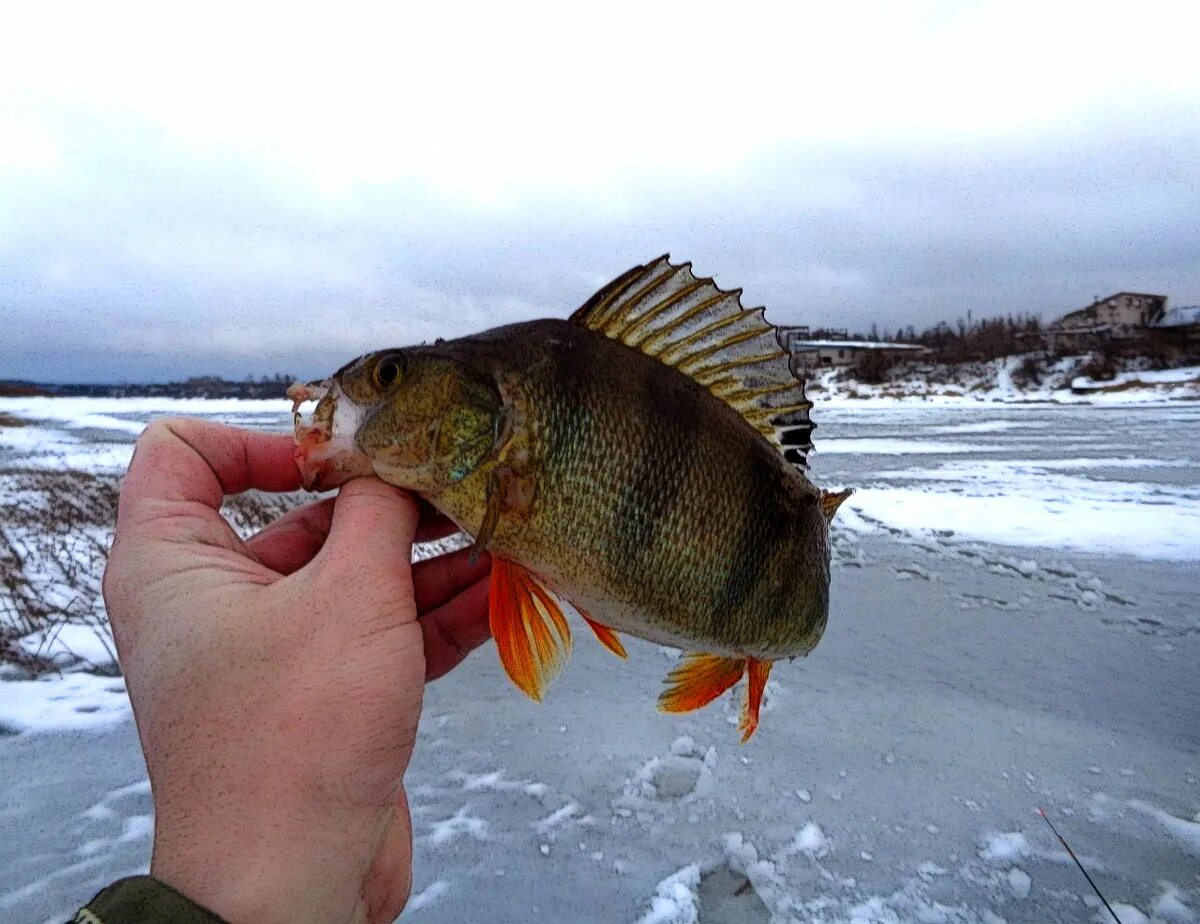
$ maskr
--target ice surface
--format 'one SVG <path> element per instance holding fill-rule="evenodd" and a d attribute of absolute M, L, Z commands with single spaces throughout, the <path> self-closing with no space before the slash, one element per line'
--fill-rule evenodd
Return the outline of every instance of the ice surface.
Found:
<path fill-rule="evenodd" d="M 1200 820 L 1192 821 L 1177 817 L 1157 807 L 1140 800 L 1135 799 L 1128 802 L 1131 807 L 1150 816 L 1156 820 L 1189 852 L 1196 858 L 1200 860 Z"/>
<path fill-rule="evenodd" d="M 867 440 L 812 458 L 817 484 L 855 486 L 868 504 L 838 514 L 829 629 L 811 658 L 776 664 L 760 732 L 744 747 L 727 721 L 737 713 L 737 695 L 684 717 L 658 714 L 653 702 L 677 652 L 629 639 L 630 660 L 618 663 L 597 646 L 581 646 L 551 696 L 537 705 L 513 693 L 489 645 L 426 691 L 426 712 L 407 784 L 414 819 L 415 887 L 407 918 L 439 924 L 485 919 L 635 920 L 660 912 L 668 920 L 857 924 L 984 924 L 1087 920 L 1096 913 L 1085 882 L 1031 808 L 1042 803 L 1064 816 L 1064 832 L 1109 896 L 1162 924 L 1193 921 L 1200 901 L 1195 848 L 1200 640 L 1191 558 L 1121 553 L 1087 511 L 1118 517 L 1153 550 L 1168 532 L 1194 537 L 1177 518 L 1194 513 L 1200 493 L 1200 407 L 1104 408 L 848 401 L 829 407 L 817 397 L 818 441 Z M 81 674 L 37 682 L 4 668 L 0 683 L 0 919 L 67 920 L 76 906 L 113 878 L 147 868 L 151 804 L 121 680 L 95 677 L 95 687 L 71 690 Z M 135 430 L 156 408 L 77 407 L 66 424 L 107 416 L 126 423 L 124 431 L 50 425 L 8 450 L 0 437 L 0 490 L 6 464 L 53 469 L 70 453 L 86 468 L 114 446 L 128 453 Z M 998 522 L 930 526 L 921 510 L 904 506 L 892 520 L 871 493 L 905 492 L 978 501 L 974 517 Z M 1011 539 L 1033 507 L 1056 505 L 1078 535 L 1068 544 L 1057 533 L 1017 544 Z M 286 428 L 286 407 L 243 414 L 206 404 L 202 413 Z M 890 446 L 934 447 L 875 454 L 853 449 Z"/>

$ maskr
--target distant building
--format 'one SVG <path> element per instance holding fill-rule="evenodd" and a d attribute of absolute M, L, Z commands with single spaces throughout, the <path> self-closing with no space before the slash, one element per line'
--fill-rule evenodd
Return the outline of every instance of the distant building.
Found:
<path fill-rule="evenodd" d="M 1152 324 L 1153 332 L 1160 341 L 1171 345 L 1189 354 L 1200 351 L 1200 305 L 1173 308 L 1165 312 Z"/>
<path fill-rule="evenodd" d="M 1047 347 L 1052 351 L 1068 351 L 1094 349 L 1106 346 L 1116 341 L 1133 341 L 1149 338 L 1149 332 L 1166 313 L 1167 296 L 1141 293 L 1120 292 L 1069 313 L 1047 327 L 1045 332 Z"/>
<path fill-rule="evenodd" d="M 919 345 L 880 341 L 868 341 L 803 339 L 798 337 L 787 340 L 786 346 L 791 357 L 792 368 L 797 371 L 813 371 L 818 369 L 850 366 L 865 353 L 873 353 L 885 355 L 895 359 L 918 359 L 930 352 L 928 348 Z"/>

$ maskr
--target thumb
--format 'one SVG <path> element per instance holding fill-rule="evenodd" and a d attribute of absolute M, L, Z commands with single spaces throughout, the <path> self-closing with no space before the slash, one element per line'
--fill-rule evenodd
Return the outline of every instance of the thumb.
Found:
<path fill-rule="evenodd" d="M 329 535 L 318 556 L 341 567 L 351 563 L 366 569 L 384 567 L 395 569 L 398 563 L 408 564 L 419 518 L 419 507 L 414 497 L 406 491 L 393 487 L 375 477 L 358 477 L 344 485 L 336 498 Z"/>

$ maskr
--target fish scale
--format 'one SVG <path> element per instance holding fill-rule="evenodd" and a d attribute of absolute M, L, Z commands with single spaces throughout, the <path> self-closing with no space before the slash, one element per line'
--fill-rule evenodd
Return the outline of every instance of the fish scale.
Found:
<path fill-rule="evenodd" d="M 822 611 L 826 602 L 804 586 L 805 568 L 780 568 L 784 562 L 820 557 L 824 531 L 818 491 L 722 403 L 688 380 L 650 358 L 557 321 L 538 321 L 491 331 L 477 350 L 470 337 L 432 349 L 471 367 L 491 366 L 519 384 L 519 400 L 535 435 L 533 468 L 539 472 L 537 502 L 528 520 L 498 526 L 490 548 L 522 562 L 563 595 L 615 629 L 653 635 L 655 640 L 677 645 L 702 643 L 710 652 L 777 657 L 801 654 L 812 629 L 812 610 Z M 484 500 L 475 483 L 444 494 L 443 501 L 454 510 L 481 509 Z M 554 340 L 571 363 L 544 361 L 528 344 Z M 650 487 L 646 495 L 631 502 L 630 494 L 640 483 Z M 657 401 L 648 401 L 647 381 L 658 386 Z"/>

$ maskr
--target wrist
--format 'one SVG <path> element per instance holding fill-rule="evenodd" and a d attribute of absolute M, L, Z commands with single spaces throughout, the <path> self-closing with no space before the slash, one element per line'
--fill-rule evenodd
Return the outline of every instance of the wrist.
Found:
<path fill-rule="evenodd" d="M 330 835 L 330 831 L 310 822 L 287 831 L 279 822 L 289 816 L 275 804 L 269 813 L 221 823 L 211 819 L 175 822 L 166 818 L 156 832 L 150 874 L 232 924 L 269 924 L 307 920 L 337 922 L 358 922 L 366 919 L 360 900 L 362 883 L 371 862 L 367 857 L 351 857 L 345 843 Z"/>

